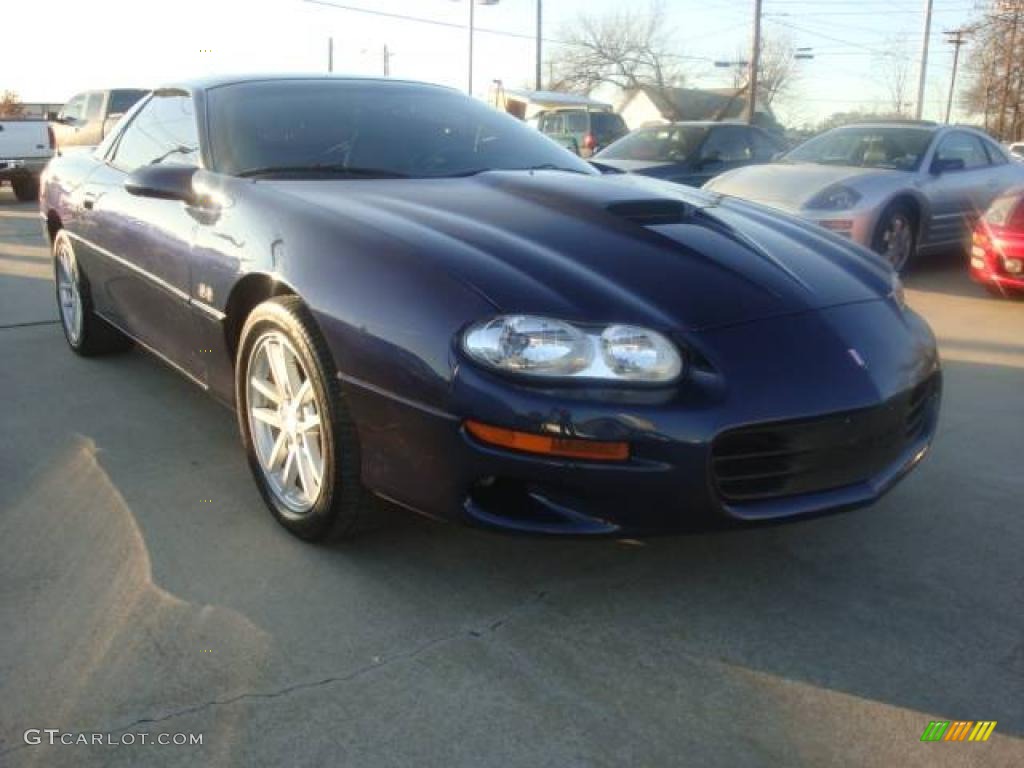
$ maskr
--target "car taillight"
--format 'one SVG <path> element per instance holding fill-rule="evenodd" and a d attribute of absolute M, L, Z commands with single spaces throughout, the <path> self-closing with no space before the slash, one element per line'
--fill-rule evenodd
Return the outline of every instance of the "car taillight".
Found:
<path fill-rule="evenodd" d="M 597 144 L 595 136 L 591 133 L 587 133 L 584 138 L 583 145 L 585 149 L 592 150 L 596 148 Z"/>
<path fill-rule="evenodd" d="M 51 125 L 47 124 L 47 128 L 49 147 L 52 150 L 56 149 L 56 145 L 55 134 Z"/>

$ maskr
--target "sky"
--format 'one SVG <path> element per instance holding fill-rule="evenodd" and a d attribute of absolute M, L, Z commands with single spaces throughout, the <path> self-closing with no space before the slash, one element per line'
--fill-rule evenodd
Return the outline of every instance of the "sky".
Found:
<path fill-rule="evenodd" d="M 385 44 L 389 48 L 391 76 L 467 87 L 467 0 L 50 0 L 42 7 L 37 0 L 2 0 L 0 27 L 6 30 L 0 52 L 0 90 L 12 89 L 26 101 L 62 102 L 78 91 L 94 88 L 144 86 L 211 73 L 256 72 L 325 72 L 329 37 L 334 37 L 334 71 L 382 75 Z M 795 46 L 813 48 L 814 59 L 798 62 L 799 79 L 792 96 L 775 108 L 786 124 L 814 123 L 838 110 L 885 108 L 888 102 L 882 69 L 902 45 L 916 63 L 921 44 L 924 0 L 763 0 L 765 37 L 786 37 Z M 673 49 L 692 87 L 730 85 L 730 72 L 713 66 L 714 60 L 733 59 L 750 44 L 754 0 L 663 0 Z M 475 93 L 483 97 L 495 79 L 515 88 L 533 82 L 536 0 L 501 0 L 495 5 L 477 5 L 474 67 Z M 952 52 L 942 33 L 971 19 L 976 0 L 935 0 L 924 118 L 941 119 L 951 72 Z M 645 9 L 646 0 L 543 0 L 545 48 L 550 51 L 580 12 L 598 16 L 632 5 Z M 916 94 L 917 64 L 910 70 L 910 95 Z M 409 15 L 436 22 L 429 24 L 379 14 Z M 41 12 L 51 21 L 40 24 Z"/>

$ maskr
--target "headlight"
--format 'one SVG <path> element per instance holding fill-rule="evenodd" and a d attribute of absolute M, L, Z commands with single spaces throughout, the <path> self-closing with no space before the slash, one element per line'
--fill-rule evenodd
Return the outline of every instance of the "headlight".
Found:
<path fill-rule="evenodd" d="M 842 185 L 835 185 L 825 189 L 806 204 L 806 208 L 825 210 L 843 210 L 851 208 L 862 198 L 857 191 Z"/>
<path fill-rule="evenodd" d="M 663 334 L 629 325 L 612 325 L 599 330 L 581 328 L 561 320 L 525 315 L 506 315 L 476 324 L 467 329 L 462 340 L 462 347 L 472 359 L 492 369 L 549 378 L 571 378 L 659 383 L 675 380 L 682 371 L 682 358 L 674 345 Z"/>

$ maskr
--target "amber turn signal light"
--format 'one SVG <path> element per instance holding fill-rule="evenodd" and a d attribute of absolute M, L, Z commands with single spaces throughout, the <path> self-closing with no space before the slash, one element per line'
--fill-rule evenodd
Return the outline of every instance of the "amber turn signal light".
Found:
<path fill-rule="evenodd" d="M 474 421 L 466 421 L 465 425 L 468 432 L 480 441 L 507 449 L 528 453 L 559 457 L 574 458 L 602 461 L 621 461 L 629 458 L 629 444 L 625 442 L 607 442 L 577 439 L 521 432 L 493 426 Z"/>

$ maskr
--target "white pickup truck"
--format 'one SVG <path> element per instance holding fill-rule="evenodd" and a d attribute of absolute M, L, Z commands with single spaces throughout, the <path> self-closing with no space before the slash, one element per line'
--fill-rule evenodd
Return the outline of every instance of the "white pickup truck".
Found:
<path fill-rule="evenodd" d="M 27 201 L 37 199 L 40 174 L 54 152 L 54 135 L 47 122 L 43 120 L 21 119 L 0 119 L 0 182 L 9 181 L 18 200 Z"/>

